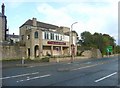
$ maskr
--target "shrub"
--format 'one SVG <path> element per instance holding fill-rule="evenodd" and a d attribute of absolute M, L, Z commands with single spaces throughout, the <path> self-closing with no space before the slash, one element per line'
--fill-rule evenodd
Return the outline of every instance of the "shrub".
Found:
<path fill-rule="evenodd" d="M 51 58 L 47 57 L 43 57 L 41 60 L 41 62 L 49 62 L 49 59 Z"/>

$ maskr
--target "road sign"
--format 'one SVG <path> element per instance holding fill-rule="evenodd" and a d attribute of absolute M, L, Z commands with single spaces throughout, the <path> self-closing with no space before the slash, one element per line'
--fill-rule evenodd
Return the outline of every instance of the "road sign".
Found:
<path fill-rule="evenodd" d="M 113 47 L 111 46 L 107 46 L 106 50 L 108 51 L 106 52 L 112 52 L 113 51 Z"/>

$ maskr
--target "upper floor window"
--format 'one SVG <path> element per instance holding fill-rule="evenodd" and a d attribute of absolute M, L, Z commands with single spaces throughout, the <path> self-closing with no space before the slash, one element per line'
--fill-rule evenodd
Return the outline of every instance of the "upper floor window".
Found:
<path fill-rule="evenodd" d="M 56 37 L 56 40 L 58 40 L 57 34 L 55 37 Z"/>
<path fill-rule="evenodd" d="M 30 35 L 27 35 L 27 39 L 29 40 L 30 39 Z"/>
<path fill-rule="evenodd" d="M 54 41 L 54 33 L 52 33 L 52 38 Z"/>
<path fill-rule="evenodd" d="M 44 37 L 45 35 L 45 39 L 49 39 L 49 33 L 47 32 L 46 31 Z"/>
<path fill-rule="evenodd" d="M 24 38 L 24 35 L 21 35 L 21 40 L 25 39 Z"/>
<path fill-rule="evenodd" d="M 44 39 L 56 40 L 61 41 L 63 40 L 63 36 L 60 34 L 52 32 L 47 32 L 45 31 L 43 35 Z"/>
<path fill-rule="evenodd" d="M 38 32 L 37 31 L 34 33 L 34 37 L 37 38 L 38 38 Z"/>
<path fill-rule="evenodd" d="M 52 39 L 52 33 L 50 33 L 50 39 Z"/>
<path fill-rule="evenodd" d="M 56 40 L 59 40 L 59 34 L 56 35 Z"/>
<path fill-rule="evenodd" d="M 61 38 L 60 40 L 62 40 L 62 35 Z"/>
<path fill-rule="evenodd" d="M 50 39 L 53 40 L 54 40 L 54 33 L 50 33 Z"/>
<path fill-rule="evenodd" d="M 47 33 L 45 31 L 45 39 L 47 39 Z"/>

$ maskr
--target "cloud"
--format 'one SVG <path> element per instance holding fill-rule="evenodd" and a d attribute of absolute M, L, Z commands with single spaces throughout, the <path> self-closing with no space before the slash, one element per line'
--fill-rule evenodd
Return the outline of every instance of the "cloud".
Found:
<path fill-rule="evenodd" d="M 43 3 L 45 4 L 40 4 L 37 8 L 37 9 L 39 12 L 39 13 L 44 15 L 46 23 L 47 22 L 52 23 L 59 26 L 64 25 L 69 26 L 70 24 L 68 23 L 74 20 L 71 18 L 72 17 L 68 15 L 64 10 L 60 9 L 56 9 L 51 6 L 48 4 Z"/>
<path fill-rule="evenodd" d="M 6 0 L 4 1 L 6 5 L 7 4 L 10 8 L 16 8 L 24 3 L 24 0 Z"/>
<path fill-rule="evenodd" d="M 40 4 L 37 8 L 37 10 L 38 10 L 40 14 L 44 14 L 45 18 L 45 21 L 53 24 L 65 26 L 71 27 L 70 26 L 73 22 L 77 21 L 78 23 L 74 25 L 74 28 L 78 33 L 79 34 L 84 31 L 90 31 L 91 33 L 98 32 L 108 33 L 109 34 L 111 30 L 109 28 L 110 25 L 111 27 L 115 28 L 116 25 L 117 27 L 117 18 L 118 20 L 117 11 L 117 3 L 105 2 L 88 2 L 86 3 L 69 3 L 60 7 L 56 8 L 52 5 L 45 3 Z M 116 32 L 117 34 L 117 29 L 114 29 L 115 34 Z M 114 25 L 111 24 L 113 23 Z"/>
<path fill-rule="evenodd" d="M 5 0 L 5 2 L 110 2 L 115 3 L 113 2 L 118 2 L 120 0 Z"/>

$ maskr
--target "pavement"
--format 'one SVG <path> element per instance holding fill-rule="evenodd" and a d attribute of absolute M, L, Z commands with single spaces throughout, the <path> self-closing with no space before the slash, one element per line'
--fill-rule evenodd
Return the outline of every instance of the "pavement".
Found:
<path fill-rule="evenodd" d="M 36 61 L 32 60 L 34 61 L 30 60 L 25 60 L 23 65 L 22 63 L 23 63 L 22 60 L 12 60 L 14 61 L 10 60 L 12 61 L 3 61 L 1 62 L 2 66 L 1 64 L 0 68 L 4 69 L 7 68 L 22 67 L 23 66 L 23 67 L 32 66 L 45 66 L 54 64 L 63 63 L 70 62 L 70 60 L 57 62 L 44 62 Z M 90 59 L 91 59 L 93 58 L 80 57 L 76 57 L 75 61 L 74 59 L 75 63 L 77 61 L 82 61 Z"/>
<path fill-rule="evenodd" d="M 2 61 L 1 65 L 2 64 L 0 67 L 1 68 L 3 69 L 8 68 L 21 67 L 34 66 L 44 66 L 56 64 L 60 63 L 64 63 L 68 62 L 69 64 L 70 60 L 58 62 L 42 62 L 38 61 L 26 60 L 25 59 L 24 64 L 22 64 L 22 60 L 15 60 L 13 61 Z M 94 58 L 80 57 L 74 57 L 77 59 L 74 59 L 74 62 L 81 61 L 90 60 L 94 59 L 92 60 L 96 59 Z M 116 55 L 114 55 L 109 56 L 112 57 Z M 107 58 L 107 56 L 103 56 L 106 58 Z M 98 59 L 102 59 L 100 58 L 95 58 Z"/>
<path fill-rule="evenodd" d="M 51 63 L 47 62 L 40 62 L 32 61 L 28 61 L 26 60 L 23 65 L 22 62 L 23 61 L 18 60 L 20 61 L 6 61 L 2 62 L 2 67 L 3 69 L 8 68 L 21 67 L 34 66 L 44 66 L 52 64 L 57 64 L 54 62 L 49 62 Z"/>

